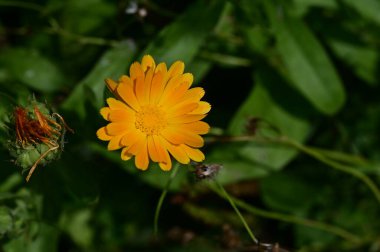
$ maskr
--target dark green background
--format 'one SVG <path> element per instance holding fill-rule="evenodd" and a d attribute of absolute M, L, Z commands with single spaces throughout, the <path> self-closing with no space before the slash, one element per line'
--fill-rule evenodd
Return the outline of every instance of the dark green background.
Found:
<path fill-rule="evenodd" d="M 261 0 L 137 1 L 137 13 L 125 13 L 134 5 L 128 0 L 70 0 L 0 1 L 0 115 L 3 121 L 17 104 L 25 104 L 31 95 L 55 108 L 76 133 L 67 135 L 65 149 L 60 160 L 37 169 L 29 183 L 25 183 L 20 171 L 13 163 L 5 147 L 7 143 L 6 127 L 1 123 L 3 147 L 0 152 L 0 242 L 3 251 L 241 251 L 250 246 L 249 238 L 230 206 L 200 182 L 183 166 L 173 182 L 161 213 L 159 239 L 153 239 L 153 217 L 157 200 L 170 175 L 154 165 L 146 172 L 137 171 L 132 162 L 121 162 L 118 152 L 106 152 L 106 144 L 96 139 L 95 131 L 106 123 L 98 113 L 109 93 L 105 92 L 104 78 L 116 78 L 128 72 L 129 65 L 149 53 L 159 62 L 170 64 L 176 60 L 185 61 L 185 71 L 195 74 L 195 84 L 206 88 L 205 100 L 213 106 L 206 120 L 212 127 L 211 135 L 244 135 L 248 118 L 260 117 L 291 138 L 310 145 L 365 157 L 367 166 L 355 167 L 379 185 L 380 159 L 379 131 L 380 127 L 379 70 L 380 26 L 380 0 Z M 380 206 L 368 188 L 357 178 L 335 170 L 291 148 L 273 144 L 218 142 L 203 147 L 208 163 L 218 163 L 225 166 L 217 177 L 234 196 L 262 209 L 334 225 L 357 235 L 361 241 L 356 244 L 321 229 L 262 217 L 243 211 L 256 236 L 262 241 L 280 244 L 291 251 L 380 251 Z"/>

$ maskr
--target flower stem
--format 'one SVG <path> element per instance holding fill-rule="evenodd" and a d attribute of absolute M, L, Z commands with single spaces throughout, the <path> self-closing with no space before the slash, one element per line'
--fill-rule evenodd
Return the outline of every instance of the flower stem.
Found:
<path fill-rule="evenodd" d="M 277 143 L 285 145 L 291 147 L 308 155 L 333 168 L 351 175 L 357 178 L 363 182 L 371 191 L 374 195 L 377 201 L 380 203 L 380 191 L 376 184 L 365 174 L 361 171 L 356 169 L 352 166 L 358 166 L 368 164 L 368 162 L 362 158 L 358 156 L 327 150 L 311 147 L 306 146 L 294 140 L 284 136 L 277 138 L 272 138 L 258 139 L 254 136 L 246 135 L 241 136 L 230 136 L 207 139 L 207 143 L 222 142 L 241 142 L 250 141 L 260 143 L 264 143 L 270 144 Z M 351 166 L 341 163 L 343 162 L 352 165 Z"/>
<path fill-rule="evenodd" d="M 258 244 L 258 240 L 257 239 L 254 235 L 252 231 L 242 215 L 236 205 L 233 198 L 231 197 L 230 196 L 221 184 L 216 180 L 215 181 L 215 182 L 218 188 L 219 192 L 216 192 L 220 195 L 223 195 L 224 198 L 227 199 L 230 204 L 236 213 L 243 224 L 250 237 L 255 244 Z"/>
<path fill-rule="evenodd" d="M 360 180 L 367 185 L 372 192 L 379 203 L 380 203 L 380 191 L 377 186 L 367 175 L 360 171 L 350 166 L 345 165 L 334 161 L 326 157 L 316 149 L 310 148 L 286 137 L 282 137 L 278 142 L 285 144 L 305 153 L 306 154 L 333 168 L 352 175 Z"/>
<path fill-rule="evenodd" d="M 319 229 L 338 236 L 350 242 L 357 243 L 361 241 L 358 236 L 347 231 L 339 227 L 324 223 L 295 216 L 265 210 L 257 208 L 245 202 L 234 197 L 230 196 L 231 200 L 238 206 L 243 209 L 252 214 L 266 218 L 302 225 L 317 229 Z M 225 198 L 224 193 L 212 186 L 209 187 L 221 197 Z"/>
<path fill-rule="evenodd" d="M 2 0 L 4 1 L 0 1 L 0 6 L 15 7 L 29 9 L 34 10 L 42 13 L 43 7 L 37 4 L 30 3 L 25 1 L 13 1 L 15 0 L 10 1 L 6 1 Z"/>
<path fill-rule="evenodd" d="M 154 235 L 157 236 L 158 234 L 158 222 L 161 208 L 164 200 L 166 196 L 170 186 L 178 171 L 180 165 L 178 164 L 180 163 L 176 163 L 166 184 L 161 194 L 158 202 L 156 208 L 154 218 Z"/>

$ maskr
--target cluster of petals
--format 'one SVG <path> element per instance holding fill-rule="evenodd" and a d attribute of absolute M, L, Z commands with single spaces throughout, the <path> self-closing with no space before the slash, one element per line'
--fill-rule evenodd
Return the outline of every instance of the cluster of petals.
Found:
<path fill-rule="evenodd" d="M 204 145 L 204 141 L 201 135 L 208 133 L 210 126 L 201 120 L 207 115 L 211 107 L 209 103 L 201 100 L 205 93 L 201 87 L 191 87 L 193 80 L 193 75 L 189 73 L 184 73 L 184 63 L 180 61 L 173 63 L 168 69 L 165 63 L 156 64 L 154 60 L 150 55 L 143 56 L 142 63 L 136 62 L 131 65 L 129 76 L 123 74 L 117 82 L 106 78 L 106 84 L 115 97 L 106 99 L 108 106 L 101 108 L 100 113 L 109 123 L 97 131 L 98 138 L 108 142 L 108 151 L 121 149 L 121 160 L 128 160 L 135 156 L 135 166 L 143 171 L 148 168 L 150 160 L 159 164 L 162 170 L 170 170 L 172 166 L 171 156 L 184 165 L 193 160 L 200 163 L 205 158 L 203 153 L 198 149 Z"/>

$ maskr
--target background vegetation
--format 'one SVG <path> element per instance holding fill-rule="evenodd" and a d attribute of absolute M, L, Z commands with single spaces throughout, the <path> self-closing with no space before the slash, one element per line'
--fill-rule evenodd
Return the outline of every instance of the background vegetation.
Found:
<path fill-rule="evenodd" d="M 2 1 L 0 5 L 0 115 L 3 119 L 18 104 L 24 104 L 32 94 L 57 110 L 76 134 L 67 134 L 67 143 L 61 159 L 44 167 L 38 167 L 30 182 L 26 183 L 20 169 L 13 164 L 6 148 L 8 136 L 3 132 L 1 140 L 5 145 L 0 150 L 0 244 L 3 251 L 241 251 L 254 251 L 249 238 L 230 205 L 207 186 L 213 182 L 200 182 L 183 166 L 173 181 L 161 212 L 158 239 L 153 238 L 153 217 L 157 201 L 170 176 L 155 166 L 144 172 L 137 171 L 132 162 L 122 162 L 117 152 L 107 152 L 105 143 L 96 139 L 95 131 L 105 124 L 98 112 L 106 97 L 104 79 L 110 77 L 116 79 L 126 71 L 132 62 L 149 53 L 159 62 L 164 61 L 170 64 L 176 60 L 184 60 L 187 71 L 194 74 L 196 83 L 206 89 L 206 99 L 214 106 L 206 119 L 213 128 L 204 149 L 207 163 L 218 163 L 224 166 L 217 178 L 236 199 L 255 235 L 263 242 L 277 243 L 291 251 L 380 251 L 380 199 L 375 190 L 380 181 L 380 147 L 379 143 L 380 113 L 379 84 L 380 2 L 376 0 L 238 0 L 188 1 L 68 0 Z M 247 140 L 235 136 L 247 135 L 246 127 L 250 118 L 260 118 L 256 136 Z M 280 130 L 280 135 L 271 130 L 271 126 Z"/>

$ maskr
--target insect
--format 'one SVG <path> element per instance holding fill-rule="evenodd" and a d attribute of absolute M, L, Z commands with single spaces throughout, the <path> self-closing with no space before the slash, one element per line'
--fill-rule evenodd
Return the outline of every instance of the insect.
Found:
<path fill-rule="evenodd" d="M 197 164 L 193 167 L 195 167 L 195 171 L 194 172 L 197 179 L 211 179 L 215 177 L 222 167 L 221 165 L 217 164 L 205 164 L 199 163 L 201 164 Z"/>
<path fill-rule="evenodd" d="M 26 179 L 28 182 L 39 163 L 47 163 L 46 157 L 52 153 L 50 159 L 56 159 L 60 154 L 56 151 L 60 148 L 63 149 L 63 139 L 66 129 L 72 131 L 66 124 L 61 116 L 57 113 L 53 113 L 50 115 L 45 106 L 42 106 L 34 100 L 34 105 L 28 108 L 24 107 L 16 107 L 14 110 L 14 117 L 16 141 L 15 143 L 16 155 L 16 163 L 25 168 L 29 166 L 29 161 L 24 160 L 32 160 L 30 153 L 35 152 L 40 154 L 38 158 L 34 162 L 30 169 Z M 41 110 L 47 110 L 42 112 Z"/>

